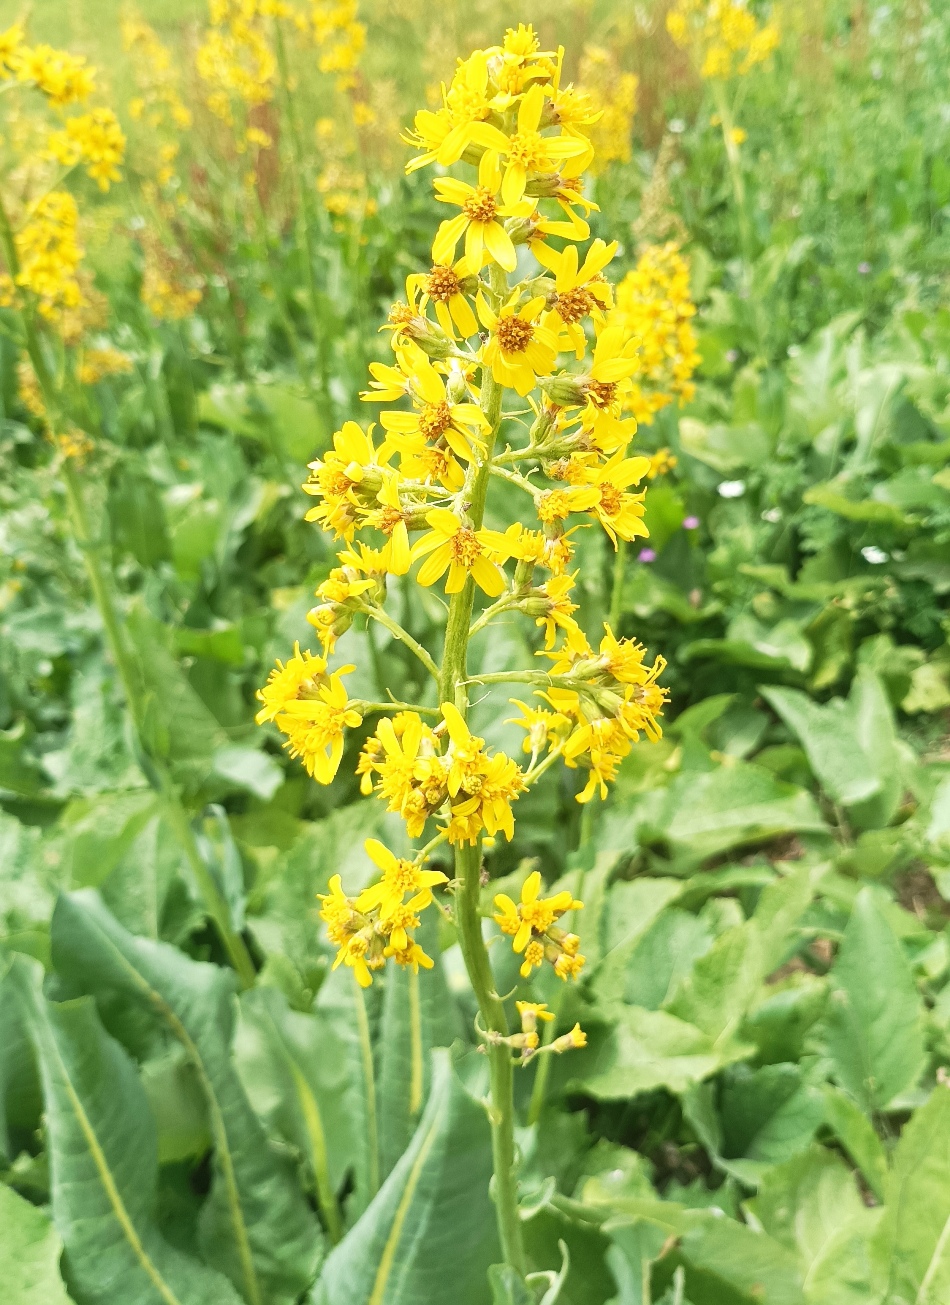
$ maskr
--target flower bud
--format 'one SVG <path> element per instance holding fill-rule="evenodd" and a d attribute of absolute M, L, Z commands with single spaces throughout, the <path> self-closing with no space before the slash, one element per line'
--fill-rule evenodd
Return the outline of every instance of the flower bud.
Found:
<path fill-rule="evenodd" d="M 548 401 L 560 407 L 575 407 L 584 405 L 587 400 L 587 377 L 566 372 L 562 372 L 548 378 L 541 379 L 539 384 Z"/>

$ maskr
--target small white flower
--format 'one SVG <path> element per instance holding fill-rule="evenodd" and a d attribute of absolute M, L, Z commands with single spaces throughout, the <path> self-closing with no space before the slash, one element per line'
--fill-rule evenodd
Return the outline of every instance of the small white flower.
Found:
<path fill-rule="evenodd" d="M 746 486 L 744 481 L 740 480 L 721 482 L 718 487 L 718 492 L 721 497 L 729 499 L 741 497 L 744 494 Z"/>
<path fill-rule="evenodd" d="M 861 549 L 861 553 L 863 557 L 868 563 L 876 565 L 886 563 L 889 559 L 889 554 L 883 550 L 876 546 L 871 545 Z"/>
<path fill-rule="evenodd" d="M 672 133 L 677 134 L 681 134 L 685 131 L 686 125 L 684 120 L 680 118 L 674 118 L 669 121 L 668 126 L 668 130 Z"/>
<path fill-rule="evenodd" d="M 778 522 L 781 518 L 781 511 L 778 507 L 774 507 L 764 510 L 761 514 L 762 519 L 767 522 L 773 524 Z"/>

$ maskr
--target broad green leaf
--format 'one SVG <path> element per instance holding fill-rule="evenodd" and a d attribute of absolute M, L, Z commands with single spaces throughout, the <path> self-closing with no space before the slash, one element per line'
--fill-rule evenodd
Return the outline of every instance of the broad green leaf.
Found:
<path fill-rule="evenodd" d="M 494 1210 L 490 1199 L 491 1149 L 487 1116 L 459 1083 L 446 1050 L 433 1053 L 432 1089 L 412 1142 L 363 1215 L 327 1259 L 311 1298 L 313 1305 L 443 1305 L 447 1295 L 455 1305 L 486 1305 L 488 1267 L 499 1259 Z"/>
<path fill-rule="evenodd" d="M 749 1185 L 756 1185 L 770 1169 L 807 1148 L 822 1120 L 823 1104 L 821 1093 L 804 1082 L 800 1068 L 795 1064 L 765 1066 L 755 1070 L 743 1065 L 735 1066 L 724 1075 L 716 1101 L 711 1084 L 699 1085 L 688 1094 L 684 1108 L 719 1167 Z"/>
<path fill-rule="evenodd" d="M 851 1172 L 837 1154 L 815 1145 L 810 1150 L 767 1173 L 756 1197 L 747 1203 L 747 1209 L 764 1231 L 798 1255 L 806 1298 L 815 1305 L 865 1305 L 875 1298 L 869 1242 L 880 1212 L 866 1209 Z"/>
<path fill-rule="evenodd" d="M 155 1224 L 157 1163 L 154 1127 L 138 1076 L 127 1054 L 101 1029 L 94 1003 L 88 998 L 57 1005 L 41 995 L 39 967 L 18 958 L 10 973 L 39 1062 L 43 1083 L 50 1156 L 53 1216 L 65 1249 L 65 1276 L 77 1305 L 237 1305 L 239 1299 L 225 1277 L 176 1251 L 162 1238 Z"/>
<path fill-rule="evenodd" d="M 827 1084 L 824 1090 L 825 1106 L 825 1121 L 834 1133 L 841 1145 L 861 1172 L 868 1185 L 879 1201 L 883 1201 L 888 1169 L 887 1156 L 872 1123 L 850 1096 Z"/>
<path fill-rule="evenodd" d="M 196 1071 L 205 1094 L 214 1149 L 214 1178 L 201 1218 L 200 1243 L 207 1261 L 234 1280 L 251 1303 L 292 1302 L 313 1276 L 320 1248 L 320 1232 L 299 1188 L 291 1163 L 272 1151 L 262 1125 L 250 1106 L 230 1058 L 234 984 L 233 974 L 214 966 L 192 961 L 168 945 L 131 936 L 108 914 L 95 894 L 88 891 L 61 897 L 53 916 L 53 950 L 56 969 L 100 998 L 119 993 L 140 1007 L 181 1043 Z"/>
<path fill-rule="evenodd" d="M 720 423 L 708 425 L 692 417 L 682 417 L 679 424 L 680 438 L 683 449 L 693 457 L 725 475 L 743 468 L 759 466 L 769 458 L 773 443 L 764 429 L 755 422 L 733 427 Z"/>
<path fill-rule="evenodd" d="M 904 527 L 911 524 L 909 518 L 897 507 L 874 499 L 854 500 L 849 498 L 832 484 L 814 485 L 804 491 L 803 502 L 824 508 L 849 520 L 879 524 L 892 527 Z"/>
<path fill-rule="evenodd" d="M 274 758 L 254 747 L 235 745 L 228 745 L 216 750 L 212 758 L 212 767 L 215 774 L 230 781 L 235 785 L 266 802 L 270 800 L 284 781 L 284 772 Z"/>
<path fill-rule="evenodd" d="M 348 1118 L 353 1147 L 354 1191 L 347 1204 L 350 1217 L 361 1214 L 378 1191 L 381 1180 L 377 1087 L 373 1045 L 371 1004 L 375 999 L 376 984 L 367 992 L 360 988 L 351 972 L 344 966 L 328 974 L 320 988 L 315 1006 L 316 1014 L 330 1026 L 332 1039 L 340 1049 L 343 1088 L 339 1105 Z"/>
<path fill-rule="evenodd" d="M 899 1093 L 915 1085 L 924 1065 L 923 1016 L 922 1004 L 903 950 L 871 891 L 865 887 L 858 895 L 832 972 L 830 1000 L 826 1020 L 828 1051 L 836 1080 L 868 1112 L 885 1108 Z"/>
<path fill-rule="evenodd" d="M 950 1095 L 950 1089 L 938 1083 L 927 1102 L 906 1125 L 893 1157 L 893 1166 L 885 1186 L 886 1208 L 871 1251 L 888 1286 L 886 1302 L 911 1302 L 915 1305 L 943 1305 L 950 1297 Z"/>
<path fill-rule="evenodd" d="M 823 1013 L 827 1002 L 828 988 L 826 981 L 808 973 L 793 973 L 779 983 L 769 985 L 762 994 L 761 999 L 747 1015 L 743 1025 L 743 1035 L 757 1044 L 759 1061 L 764 1064 L 796 1061 L 802 1056 L 806 1037 Z"/>
<path fill-rule="evenodd" d="M 852 819 L 863 828 L 887 826 L 899 802 L 902 790 L 901 770 L 891 707 L 878 677 L 866 666 L 859 668 L 848 700 L 837 698 L 822 706 L 795 690 L 777 687 L 763 687 L 762 694 L 802 742 L 814 773 L 827 793 L 837 802 L 851 809 Z"/>
<path fill-rule="evenodd" d="M 619 1000 L 653 1010 L 659 1009 L 675 992 L 694 964 L 712 945 L 712 937 L 706 922 L 689 912 L 668 908 L 652 918 L 648 914 L 644 932 L 629 939 L 609 953 L 592 979 L 592 989 L 600 1007 L 606 1012 Z"/>
<path fill-rule="evenodd" d="M 772 839 L 782 834 L 811 831 L 824 832 L 826 827 L 814 802 L 807 792 L 776 780 L 767 770 L 742 762 L 700 774 L 692 773 L 678 777 L 666 793 L 655 823 L 657 835 L 670 843 L 674 851 L 695 861 L 720 854 L 731 848 Z"/>
<path fill-rule="evenodd" d="M 567 1087 L 603 1100 L 622 1100 L 661 1086 L 678 1095 L 731 1062 L 749 1055 L 751 1049 L 726 1038 L 718 1041 L 692 1024 L 665 1011 L 648 1011 L 636 1006 L 618 1009 L 616 1020 L 600 1045 L 574 1055 L 572 1063 L 575 1068 Z"/>
<path fill-rule="evenodd" d="M 715 1043 L 736 1033 L 746 1012 L 754 999 L 764 969 L 762 936 L 752 923 L 748 923 L 729 929 L 718 937 L 709 951 L 699 958 L 667 1008 L 670 1013 L 700 1029 Z"/>
<path fill-rule="evenodd" d="M 323 1013 L 308 1014 L 291 1010 L 281 992 L 274 988 L 260 987 L 241 996 L 241 1020 L 235 1044 L 236 1064 L 249 1097 L 256 1110 L 279 1136 L 294 1146 L 305 1163 L 323 1220 L 334 1240 L 339 1240 L 341 1228 L 336 1196 L 353 1162 L 355 1138 L 346 1099 L 347 1071 L 345 1048 L 329 1017 Z"/>
<path fill-rule="evenodd" d="M 70 1305 L 60 1273 L 59 1266 L 62 1244 L 50 1219 L 45 1213 L 6 1186 L 0 1186 L 0 1277 L 5 1305 Z"/>
<path fill-rule="evenodd" d="M 606 1262 L 614 1277 L 618 1292 L 615 1305 L 652 1305 L 650 1276 L 652 1263 L 661 1253 L 667 1240 L 666 1231 L 646 1220 L 637 1219 L 623 1222 L 615 1221 L 609 1227 L 612 1244 L 606 1254 Z"/>
<path fill-rule="evenodd" d="M 405 1150 L 418 1124 L 430 1088 L 431 1052 L 435 1046 L 449 1046 L 462 1031 L 447 986 L 438 949 L 438 925 L 433 911 L 424 917 L 418 936 L 420 944 L 436 960 L 433 969 L 415 974 L 406 967 L 389 966 L 384 976 L 384 994 L 378 1053 L 378 1105 L 381 1178 L 385 1178 L 394 1167 Z"/>

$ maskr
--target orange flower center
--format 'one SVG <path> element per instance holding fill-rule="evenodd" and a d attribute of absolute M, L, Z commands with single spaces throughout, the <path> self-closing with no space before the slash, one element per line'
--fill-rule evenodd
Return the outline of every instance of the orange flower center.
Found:
<path fill-rule="evenodd" d="M 413 320 L 415 315 L 413 309 L 407 304 L 399 302 L 392 305 L 389 315 L 389 321 L 392 325 L 401 326 L 407 325 Z"/>
<path fill-rule="evenodd" d="M 533 324 L 513 315 L 499 317 L 496 328 L 497 339 L 502 350 L 507 353 L 519 353 L 524 351 L 531 342 L 534 336 L 534 328 Z"/>
<path fill-rule="evenodd" d="M 454 561 L 460 564 L 467 569 L 471 569 L 474 562 L 483 555 L 483 549 L 474 531 L 466 527 L 462 527 L 452 536 L 451 547 Z"/>
<path fill-rule="evenodd" d="M 403 860 L 399 860 L 394 868 L 386 871 L 384 877 L 386 884 L 396 892 L 403 894 L 412 890 L 416 887 L 417 873 L 415 866 L 410 862 Z"/>
<path fill-rule="evenodd" d="M 422 433 L 426 439 L 435 440 L 453 425 L 451 409 L 447 402 L 443 401 L 437 404 L 428 405 L 419 413 L 419 425 Z"/>
<path fill-rule="evenodd" d="M 609 516 L 615 516 L 619 513 L 622 503 L 622 491 L 610 484 L 605 484 L 600 487 L 600 508 Z"/>
<path fill-rule="evenodd" d="M 396 508 L 388 507 L 382 507 L 379 511 L 375 524 L 379 530 L 388 535 L 392 533 L 398 523 L 405 519 L 402 512 Z"/>
<path fill-rule="evenodd" d="M 538 501 L 537 508 L 539 519 L 544 523 L 562 520 L 570 514 L 570 499 L 564 491 L 553 490 L 543 494 Z"/>
<path fill-rule="evenodd" d="M 490 223 L 495 219 L 497 207 L 493 194 L 485 187 L 479 185 L 471 196 L 462 204 L 462 211 L 471 222 Z"/>
<path fill-rule="evenodd" d="M 578 321 L 591 312 L 595 304 L 594 296 L 586 289 L 582 287 L 578 287 L 557 295 L 555 300 L 554 307 L 564 322 L 568 324 Z"/>
<path fill-rule="evenodd" d="M 544 139 L 538 131 L 515 134 L 510 141 L 509 159 L 512 164 L 520 165 L 527 171 L 546 171 L 547 157 Z"/>
<path fill-rule="evenodd" d="M 617 386 L 615 382 L 601 382 L 592 380 L 587 383 L 587 393 L 595 407 L 604 409 L 613 404 L 616 398 Z"/>
<path fill-rule="evenodd" d="M 460 292 L 460 279 L 451 267 L 434 265 L 429 273 L 426 284 L 427 293 L 436 301 L 447 302 Z"/>

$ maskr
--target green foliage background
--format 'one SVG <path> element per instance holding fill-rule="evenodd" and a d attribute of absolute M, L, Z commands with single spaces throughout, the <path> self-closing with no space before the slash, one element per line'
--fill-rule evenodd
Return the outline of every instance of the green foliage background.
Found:
<path fill-rule="evenodd" d="M 181 328 L 150 322 L 139 305 L 135 247 L 118 240 L 90 251 L 135 372 L 97 387 L 98 451 L 85 476 L 98 547 L 111 568 L 140 685 L 149 753 L 163 759 L 192 820 L 199 850 L 260 970 L 255 988 L 240 994 L 132 733 L 47 445 L 17 397 L 14 347 L 0 337 L 0 1273 L 9 1305 L 290 1305 L 483 1305 L 866 1305 L 938 1305 L 950 1299 L 950 771 L 946 715 L 950 702 L 950 308 L 947 301 L 950 8 L 944 3 L 790 5 L 775 66 L 743 81 L 737 111 L 756 245 L 751 291 L 744 290 L 734 204 L 710 101 L 665 40 L 657 15 L 601 4 L 499 14 L 495 5 L 448 6 L 425 36 L 419 5 L 368 8 L 368 69 L 422 102 L 423 49 L 462 54 L 517 19 L 539 18 L 546 42 L 578 26 L 642 76 L 633 158 L 599 178 L 597 233 L 621 239 L 632 265 L 642 219 L 664 133 L 674 143 L 666 203 L 686 224 L 703 361 L 695 401 L 642 429 L 640 448 L 671 447 L 679 463 L 649 491 L 652 562 L 631 559 L 623 581 L 621 630 L 669 657 L 672 700 L 663 743 L 635 747 L 609 800 L 582 830 L 573 772 L 557 773 L 519 804 L 516 841 L 489 856 L 488 871 L 511 891 L 533 867 L 581 896 L 586 978 L 560 1005 L 560 1024 L 583 1023 L 590 1046 L 556 1061 L 542 1101 L 531 1068 L 518 1078 L 522 1198 L 534 1296 L 497 1263 L 483 1064 L 474 1047 L 473 1005 L 450 928 L 431 940 L 441 959 L 431 975 L 388 974 L 362 1001 L 332 961 L 314 906 L 334 872 L 355 889 L 372 873 L 361 840 L 401 837 L 377 801 L 361 799 L 346 760 L 332 789 L 318 789 L 253 722 L 253 695 L 271 661 L 309 634 L 304 615 L 334 555 L 303 521 L 302 469 L 356 405 L 367 359 L 386 355 L 374 332 L 409 271 L 423 268 L 437 215 L 423 185 L 388 172 L 372 178 L 379 210 L 358 233 L 323 220 L 317 271 L 327 327 L 329 402 L 314 399 L 296 373 L 280 311 L 306 325 L 300 248 L 290 227 L 268 242 L 238 234 L 232 251 L 245 311 L 239 327 L 220 285 Z M 352 696 L 413 698 L 423 691 L 400 647 L 356 627 L 343 641 Z M 596 632 L 609 606 L 613 555 L 585 536 L 579 548 L 583 624 Z M 92 7 L 48 2 L 34 8 L 37 36 L 95 42 Z M 514 623 L 472 651 L 484 671 L 526 663 L 534 632 Z M 509 950 L 493 948 L 498 990 L 554 1002 L 553 984 L 520 982 Z M 441 609 L 406 588 L 402 620 L 435 649 Z M 474 729 L 513 754 L 518 745 L 496 700 L 474 712 Z M 144 12 L 172 36 L 193 12 L 169 1 Z M 118 87 L 123 77 L 105 20 L 101 46 Z"/>

